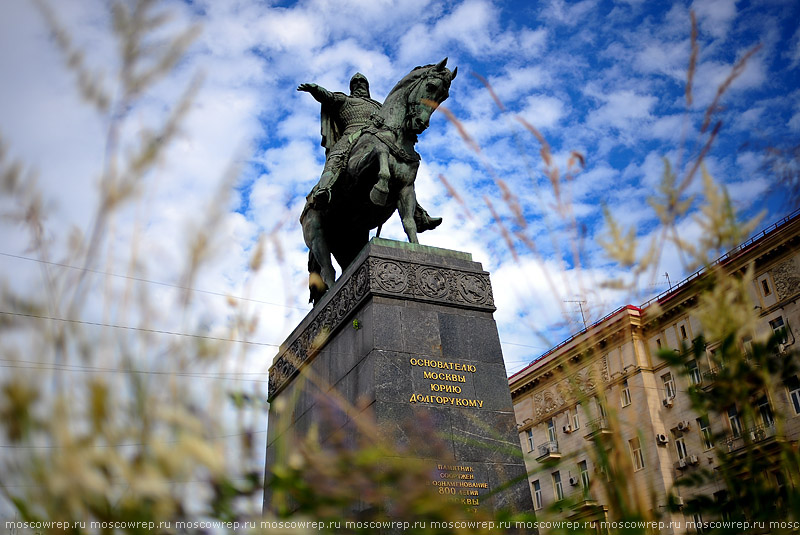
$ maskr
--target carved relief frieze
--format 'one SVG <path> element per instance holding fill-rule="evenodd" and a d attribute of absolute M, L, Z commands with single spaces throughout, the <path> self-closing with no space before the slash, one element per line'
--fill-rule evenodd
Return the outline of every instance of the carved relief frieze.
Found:
<path fill-rule="evenodd" d="M 268 391 L 268 398 L 271 399 L 298 371 L 308 359 L 313 358 L 323 345 L 328 335 L 340 325 L 366 294 L 369 286 L 369 267 L 365 264 L 356 271 L 336 293 L 333 297 L 317 314 L 311 323 L 294 339 L 269 370 Z M 385 280 L 391 281 L 392 277 L 391 272 Z"/>
<path fill-rule="evenodd" d="M 544 401 L 542 392 L 538 392 L 533 395 L 533 402 L 534 412 L 537 418 L 541 417 L 544 413 L 543 408 Z"/>
<path fill-rule="evenodd" d="M 490 308 L 495 308 L 488 274 L 471 272 L 435 266 L 429 266 L 380 258 L 370 258 L 369 262 L 372 279 L 371 289 L 375 291 L 409 297 L 444 302 L 452 304 L 469 305 Z"/>
<path fill-rule="evenodd" d="M 568 377 L 564 378 L 534 394 L 533 398 L 534 412 L 537 419 L 547 416 L 549 413 L 557 411 L 566 405 L 572 404 L 576 399 L 583 395 L 589 395 L 596 389 L 598 385 L 608 383 L 610 379 L 607 357 L 604 357 L 579 370 Z"/>
<path fill-rule="evenodd" d="M 565 401 L 558 394 L 558 392 L 553 389 L 549 389 L 544 392 L 543 397 L 544 404 L 543 409 L 544 413 L 549 413 L 554 411 L 564 405 Z"/>
<path fill-rule="evenodd" d="M 387 258 L 370 257 L 343 284 L 335 289 L 335 294 L 322 307 L 304 331 L 296 335 L 270 369 L 269 374 L 269 400 L 298 372 L 306 361 L 315 356 L 329 335 L 338 328 L 369 293 L 452 304 L 467 307 L 495 310 L 488 273 L 478 273 Z"/>
<path fill-rule="evenodd" d="M 796 294 L 800 289 L 800 270 L 799 272 L 793 257 L 773 267 L 772 274 L 778 299 L 783 300 Z"/>

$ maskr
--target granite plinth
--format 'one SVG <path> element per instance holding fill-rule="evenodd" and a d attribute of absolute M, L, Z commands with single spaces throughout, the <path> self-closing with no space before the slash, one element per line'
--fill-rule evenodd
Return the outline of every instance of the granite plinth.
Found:
<path fill-rule="evenodd" d="M 474 505 L 483 508 L 508 508 L 526 512 L 532 508 L 497 329 L 492 314 L 495 310 L 489 275 L 465 253 L 376 238 L 370 242 L 332 288 L 298 326 L 281 347 L 270 368 L 268 397 L 271 401 L 267 445 L 267 472 L 276 459 L 278 442 L 303 437 L 313 423 L 322 442 L 365 411 L 406 455 L 431 461 L 432 486 L 451 477 L 453 470 L 465 470 L 474 476 Z M 411 428 L 424 420 L 437 434 L 436 448 L 418 439 Z M 287 407 L 288 414 L 281 419 L 274 408 L 279 401 Z M 270 493 L 268 476 L 265 491 L 265 510 L 269 509 Z M 328 403 L 334 397 L 346 403 Z"/>

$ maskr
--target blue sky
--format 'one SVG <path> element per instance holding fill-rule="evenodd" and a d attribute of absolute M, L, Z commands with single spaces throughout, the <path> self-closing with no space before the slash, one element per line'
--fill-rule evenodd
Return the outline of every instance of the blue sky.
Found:
<path fill-rule="evenodd" d="M 746 218 L 764 210 L 763 226 L 788 213 L 783 194 L 762 167 L 766 146 L 795 145 L 800 131 L 800 5 L 793 1 L 603 2 L 521 2 L 402 0 L 273 2 L 269 1 L 166 1 L 176 27 L 198 22 L 203 30 L 177 71 L 154 87 L 135 107 L 123 138 L 134 144 L 139 129 L 156 123 L 197 71 L 205 77 L 181 135 L 143 185 L 138 205 L 125 207 L 118 216 L 108 271 L 125 270 L 135 241 L 143 278 L 176 284 L 183 261 L 185 232 L 199 225 L 224 173 L 234 161 L 240 170 L 220 223 L 217 253 L 196 282 L 199 289 L 255 299 L 260 321 L 253 340 L 278 345 L 306 313 L 306 251 L 297 221 L 305 196 L 322 172 L 323 151 L 319 144 L 319 106 L 309 95 L 294 91 L 298 84 L 310 81 L 341 92 L 357 70 L 369 77 L 373 97 L 382 100 L 397 80 L 415 66 L 449 57 L 449 66 L 460 68 L 446 105 L 481 149 L 475 152 L 442 113 L 437 113 L 416 147 L 424 160 L 417 179 L 418 197 L 431 214 L 445 217 L 442 227 L 419 237 L 423 244 L 470 252 L 492 275 L 498 324 L 509 374 L 583 326 L 575 301 L 582 301 L 587 320 L 597 319 L 625 303 L 638 304 L 666 288 L 665 271 L 674 283 L 691 272 L 668 247 L 658 267 L 632 291 L 611 291 L 600 283 L 626 274 L 605 256 L 596 240 L 605 233 L 603 206 L 644 238 L 653 234 L 657 220 L 646 199 L 656 191 L 667 157 L 681 174 L 706 138 L 700 131 L 703 114 L 736 61 L 757 45 L 762 45 L 723 96 L 715 117 L 723 126 L 705 162 L 711 175 L 728 189 L 735 206 Z M 57 243 L 71 226 L 87 229 L 95 200 L 96 170 L 102 158 L 103 122 L 82 102 L 37 12 L 25 0 L 12 0 L 0 6 L 0 127 L 10 154 L 37 170 L 52 207 L 47 232 Z M 105 83 L 113 88 L 114 48 L 105 1 L 53 2 L 54 9 L 85 54 L 88 66 L 105 71 Z M 563 175 L 572 150 L 583 154 L 586 167 L 559 186 L 565 207 L 559 211 L 551 182 L 544 173 L 539 142 L 518 121 L 519 116 L 542 132 Z M 525 218 L 525 235 L 537 245 L 537 255 L 516 242 L 517 260 L 506 245 L 484 199 L 488 198 L 508 229 L 520 229 L 498 185 L 499 178 L 514 192 Z M 197 324 L 222 333 L 230 316 L 224 302 L 205 293 L 194 302 Z M 690 51 L 690 9 L 697 13 L 699 55 L 693 86 L 693 104 L 687 107 L 685 90 Z M 0 266 L 7 279 L 40 288 L 24 260 L 3 257 Z M 19 230 L 4 223 L 2 252 L 24 256 L 27 245 Z M 270 263 L 258 274 L 248 271 L 248 260 L 255 243 L 265 234 Z M 251 370 L 263 370 L 275 352 L 269 346 L 249 356 Z M 695 238 L 700 230 L 691 214 L 678 223 L 682 237 Z M 448 195 L 439 175 L 463 193 L 468 211 Z M 382 236 L 405 239 L 396 216 Z M 479 77 L 487 80 L 505 107 L 501 111 Z M 150 289 L 167 302 L 169 286 Z M 700 193 L 699 178 L 686 194 Z M 165 314 L 163 328 L 176 320 Z"/>

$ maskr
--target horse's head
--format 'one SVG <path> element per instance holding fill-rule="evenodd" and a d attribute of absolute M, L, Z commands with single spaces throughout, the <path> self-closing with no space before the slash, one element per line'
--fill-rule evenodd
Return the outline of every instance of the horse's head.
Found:
<path fill-rule="evenodd" d="M 419 134 L 428 128 L 431 115 L 438 105 L 448 98 L 451 81 L 457 76 L 457 68 L 451 71 L 445 67 L 448 58 L 444 58 L 440 63 L 419 68 L 424 70 L 416 83 L 412 86 L 407 99 L 407 108 L 406 125 L 409 130 L 415 134 Z"/>
<path fill-rule="evenodd" d="M 457 74 L 457 68 L 451 71 L 445 67 L 447 58 L 439 63 L 417 67 L 396 84 L 387 96 L 380 113 L 386 125 L 392 128 L 401 128 L 415 135 L 420 133 L 428 127 L 431 115 L 438 105 L 448 97 L 450 84 Z"/>

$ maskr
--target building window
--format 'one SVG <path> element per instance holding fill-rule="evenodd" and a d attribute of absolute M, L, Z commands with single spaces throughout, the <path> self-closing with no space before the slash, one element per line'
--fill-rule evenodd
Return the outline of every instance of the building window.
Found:
<path fill-rule="evenodd" d="M 532 483 L 534 491 L 534 505 L 537 510 L 543 508 L 543 499 L 542 492 L 539 480 L 536 480 Z"/>
<path fill-rule="evenodd" d="M 583 460 L 578 465 L 580 474 L 582 489 L 583 487 L 584 496 L 588 495 L 590 482 L 587 461 Z"/>
<path fill-rule="evenodd" d="M 555 472 L 552 475 L 552 479 L 554 491 L 554 495 L 556 500 L 561 500 L 564 498 L 562 484 L 559 470 Z"/>
<path fill-rule="evenodd" d="M 786 344 L 787 342 L 784 327 L 785 327 L 783 318 L 780 316 L 775 319 L 770 321 L 769 323 L 774 333 L 783 332 L 783 337 L 780 343 Z"/>
<path fill-rule="evenodd" d="M 526 429 L 526 434 L 529 450 L 529 451 L 533 451 L 535 447 L 535 446 L 532 429 L 528 429 L 527 431 Z"/>
<path fill-rule="evenodd" d="M 733 515 L 731 514 L 732 510 L 732 504 L 728 499 L 728 495 L 727 491 L 724 490 L 713 493 L 714 501 L 717 507 L 716 507 L 720 512 L 720 519 L 724 521 L 731 521 Z"/>
<path fill-rule="evenodd" d="M 666 398 L 674 398 L 676 394 L 676 389 L 674 379 L 671 373 L 669 372 L 661 376 L 664 385 L 665 395 Z"/>
<path fill-rule="evenodd" d="M 682 435 L 678 436 L 676 435 L 674 440 L 677 453 L 679 461 L 686 458 L 688 454 L 687 453 L 684 437 Z"/>
<path fill-rule="evenodd" d="M 577 404 L 572 415 L 572 424 L 573 430 L 577 430 L 580 429 L 580 419 L 579 414 L 580 408 L 580 404 Z"/>
<path fill-rule="evenodd" d="M 556 442 L 556 440 L 555 419 L 551 418 L 548 422 L 548 434 L 550 442 Z"/>
<path fill-rule="evenodd" d="M 719 346 L 712 347 L 714 348 L 708 347 L 707 350 L 707 354 L 710 361 L 715 366 L 719 368 L 725 368 L 725 355 L 719 351 Z"/>
<path fill-rule="evenodd" d="M 765 394 L 757 402 L 759 413 L 761 417 L 762 422 L 765 427 L 770 427 L 774 426 L 774 417 L 768 400 Z"/>
<path fill-rule="evenodd" d="M 640 438 L 636 437 L 630 440 L 629 439 L 629 444 L 633 462 L 635 472 L 644 468 L 644 459 L 639 439 Z"/>
<path fill-rule="evenodd" d="M 778 497 L 777 503 L 776 504 L 779 509 L 785 504 L 787 497 L 787 484 L 786 479 L 782 471 L 777 470 L 772 473 L 774 479 L 776 492 Z"/>
<path fill-rule="evenodd" d="M 740 437 L 742 433 L 742 428 L 737 409 L 735 405 L 729 408 L 727 412 L 731 432 L 733 437 L 736 438 Z"/>
<path fill-rule="evenodd" d="M 789 379 L 785 382 L 790 400 L 794 408 L 795 414 L 800 414 L 800 380 L 797 375 Z"/>
<path fill-rule="evenodd" d="M 767 278 L 761 279 L 761 283 L 763 294 L 765 297 L 770 295 L 771 291 L 769 283 Z"/>
<path fill-rule="evenodd" d="M 628 383 L 627 379 L 622 382 L 621 389 L 621 404 L 623 408 L 631 404 L 631 397 Z"/>
<path fill-rule="evenodd" d="M 695 524 L 696 533 L 701 534 L 706 532 L 700 512 L 694 512 L 693 515 L 693 520 Z"/>
<path fill-rule="evenodd" d="M 742 341 L 743 349 L 745 356 L 748 357 L 748 358 L 752 356 L 752 338 L 749 336 L 745 336 Z"/>
<path fill-rule="evenodd" d="M 710 427 L 709 421 L 707 415 L 697 419 L 698 427 L 700 431 L 701 439 L 703 445 L 705 451 L 714 448 L 712 433 Z"/>
<path fill-rule="evenodd" d="M 596 412 L 598 417 L 604 420 L 605 420 L 606 416 L 606 411 L 599 397 L 595 396 L 593 399 L 596 407 Z"/>
<path fill-rule="evenodd" d="M 696 360 L 693 359 L 686 364 L 688 374 L 691 385 L 697 385 L 701 383 L 701 374 Z"/>
<path fill-rule="evenodd" d="M 688 337 L 685 325 L 681 325 L 680 327 L 680 331 L 682 340 L 686 340 L 689 338 Z"/>
<path fill-rule="evenodd" d="M 662 348 L 662 343 L 660 338 L 656 338 L 656 344 L 657 350 L 661 350 Z"/>

